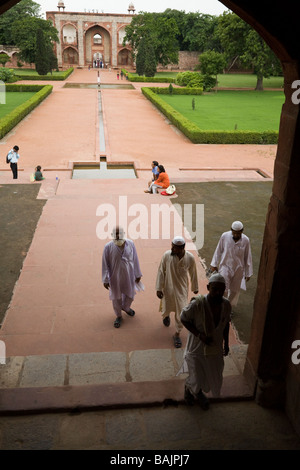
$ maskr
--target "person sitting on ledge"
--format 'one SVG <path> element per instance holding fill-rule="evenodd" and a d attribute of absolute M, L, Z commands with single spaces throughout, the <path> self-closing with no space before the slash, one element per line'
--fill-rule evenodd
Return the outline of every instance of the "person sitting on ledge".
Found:
<path fill-rule="evenodd" d="M 165 171 L 165 169 L 163 165 L 158 165 L 158 169 L 159 173 L 158 178 L 150 184 L 149 189 L 144 191 L 146 193 L 151 193 L 156 194 L 158 188 L 163 189 L 165 189 L 169 187 L 170 183 L 168 174 Z"/>

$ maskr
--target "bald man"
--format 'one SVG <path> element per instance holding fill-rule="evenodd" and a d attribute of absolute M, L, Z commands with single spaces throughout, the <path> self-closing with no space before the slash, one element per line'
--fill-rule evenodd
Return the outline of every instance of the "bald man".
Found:
<path fill-rule="evenodd" d="M 249 238 L 243 233 L 244 227 L 241 221 L 234 221 L 231 226 L 231 230 L 222 234 L 219 241 L 213 256 L 210 267 L 212 272 L 218 272 L 225 278 L 226 286 L 225 295 L 229 300 L 232 307 L 237 306 L 240 290 L 241 288 L 246 290 L 246 283 L 253 274 L 252 258 L 250 242 Z"/>
<path fill-rule="evenodd" d="M 201 407 L 206 411 L 209 407 L 209 401 L 204 393 L 211 392 L 214 397 L 219 397 L 223 381 L 224 360 L 222 356 L 227 356 L 229 352 L 229 327 L 231 310 L 231 306 L 229 300 L 223 297 L 225 290 L 225 278 L 218 273 L 214 273 L 210 278 L 207 286 L 208 294 L 198 296 L 189 303 L 181 312 L 181 318 L 182 324 L 186 327 L 189 332 L 184 357 L 183 365 L 178 374 L 185 373 L 189 373 L 185 383 L 185 392 L 184 397 L 187 404 L 191 406 L 196 398 L 199 402 Z"/>
<path fill-rule="evenodd" d="M 170 313 L 175 311 L 175 327 L 176 331 L 173 337 L 174 346 L 179 349 L 182 345 L 180 334 L 183 327 L 180 318 L 180 314 L 183 308 L 188 304 L 189 282 L 190 277 L 191 290 L 196 294 L 198 293 L 198 282 L 196 264 L 193 254 L 185 250 L 185 241 L 183 237 L 178 236 L 173 239 L 171 249 L 165 252 L 161 260 L 157 275 L 156 284 L 156 289 L 157 297 L 161 299 L 160 310 L 162 312 L 163 324 L 168 327 L 170 324 Z"/>

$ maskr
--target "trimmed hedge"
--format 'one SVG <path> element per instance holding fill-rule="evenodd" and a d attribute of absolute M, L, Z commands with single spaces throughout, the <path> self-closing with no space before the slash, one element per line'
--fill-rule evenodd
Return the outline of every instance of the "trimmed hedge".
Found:
<path fill-rule="evenodd" d="M 74 69 L 75 68 L 71 67 L 70 68 L 62 73 L 62 75 L 33 75 L 29 74 L 27 75 L 23 74 L 19 75 L 17 74 L 19 73 L 15 72 L 16 77 L 20 80 L 39 80 L 58 81 L 62 81 L 66 79 L 74 70 Z"/>
<path fill-rule="evenodd" d="M 0 120 L 0 140 L 12 129 L 27 115 L 37 106 L 52 92 L 53 86 L 49 85 L 30 85 L 6 84 L 6 91 L 15 92 L 29 92 L 36 91 L 35 95 L 33 96 L 24 103 L 16 108 Z"/>
<path fill-rule="evenodd" d="M 150 77 L 140 76 L 136 76 L 128 72 L 124 69 L 122 69 L 125 76 L 127 73 L 128 79 L 129 81 L 134 82 L 139 82 L 168 83 L 175 83 L 175 78 L 169 77 L 164 77 L 158 78 L 160 77 Z"/>
<path fill-rule="evenodd" d="M 168 88 L 156 88 L 150 87 L 141 89 L 144 96 L 150 100 L 180 131 L 194 143 L 199 144 L 278 144 L 278 131 L 266 131 L 262 132 L 252 131 L 217 131 L 215 130 L 207 131 L 202 130 L 195 124 L 181 114 L 159 97 L 158 94 L 169 94 Z M 200 93 L 195 93 L 195 91 L 200 89 L 180 88 L 182 89 L 173 88 L 173 94 L 202 94 Z"/>

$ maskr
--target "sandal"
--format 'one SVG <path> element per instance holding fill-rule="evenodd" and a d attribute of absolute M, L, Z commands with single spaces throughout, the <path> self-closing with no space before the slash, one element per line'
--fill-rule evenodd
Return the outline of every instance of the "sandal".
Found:
<path fill-rule="evenodd" d="M 181 348 L 182 344 L 182 342 L 180 337 L 175 335 L 174 337 L 173 335 L 174 344 L 175 348 Z"/>
<path fill-rule="evenodd" d="M 128 315 L 132 317 L 135 315 L 135 311 L 130 308 L 129 311 L 130 312 L 128 312 L 124 310 L 127 314 Z"/>
<path fill-rule="evenodd" d="M 171 326 L 170 325 L 170 317 L 168 316 L 163 319 L 163 324 L 167 327 Z"/>
<path fill-rule="evenodd" d="M 187 387 L 185 386 L 184 394 L 184 398 L 185 402 L 188 406 L 193 406 L 195 401 L 194 397 Z"/>
<path fill-rule="evenodd" d="M 209 408 L 209 401 L 206 396 L 205 396 L 201 390 L 200 391 L 197 396 L 200 405 L 203 410 L 208 410 Z"/>
<path fill-rule="evenodd" d="M 117 317 L 114 323 L 114 327 L 117 328 L 119 328 L 121 325 L 122 317 Z"/>

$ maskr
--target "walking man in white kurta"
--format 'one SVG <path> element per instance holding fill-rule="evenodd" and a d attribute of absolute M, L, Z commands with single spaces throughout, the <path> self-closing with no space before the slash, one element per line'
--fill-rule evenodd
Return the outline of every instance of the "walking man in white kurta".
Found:
<path fill-rule="evenodd" d="M 102 281 L 105 288 L 109 290 L 109 297 L 112 301 L 113 307 L 116 317 L 114 324 L 116 328 L 120 327 L 122 319 L 122 310 L 126 312 L 129 316 L 135 316 L 135 311 L 130 308 L 134 298 L 137 289 L 136 285 L 140 282 L 142 275 L 136 250 L 133 241 L 124 238 L 124 233 L 122 228 L 116 227 L 113 232 L 114 239 L 105 245 L 102 257 Z"/>
<path fill-rule="evenodd" d="M 224 361 L 223 356 L 227 356 L 229 352 L 229 326 L 231 310 L 230 302 L 223 296 L 225 289 L 225 278 L 218 273 L 214 273 L 210 278 L 207 286 L 208 294 L 204 296 L 200 295 L 193 299 L 181 312 L 181 320 L 183 324 L 188 330 L 189 334 L 185 351 L 183 365 L 178 374 L 183 373 L 189 373 L 185 383 L 185 392 L 184 396 L 187 404 L 192 405 L 197 398 L 202 408 L 206 410 L 209 408 L 209 402 L 203 391 L 206 393 L 211 392 L 214 397 L 219 397 L 223 380 Z"/>
<path fill-rule="evenodd" d="M 176 331 L 173 337 L 175 347 L 180 348 L 182 344 L 180 334 L 183 326 L 180 320 L 180 315 L 182 308 L 188 304 L 189 278 L 190 276 L 191 289 L 195 294 L 198 293 L 198 281 L 196 263 L 193 254 L 185 250 L 185 242 L 184 238 L 178 236 L 173 239 L 171 249 L 165 252 L 161 260 L 157 275 L 156 286 L 157 297 L 161 300 L 161 307 L 163 322 L 167 328 L 170 324 L 170 313 L 175 311 L 175 325 Z"/>
<path fill-rule="evenodd" d="M 249 238 L 242 232 L 244 228 L 242 222 L 238 221 L 234 221 L 231 227 L 231 230 L 222 234 L 217 246 L 211 262 L 211 268 L 212 272 L 217 271 L 225 278 L 226 284 L 225 296 L 229 299 L 232 307 L 236 307 L 239 297 L 240 289 L 246 290 L 246 283 L 253 274 L 252 258 L 250 242 Z"/>

